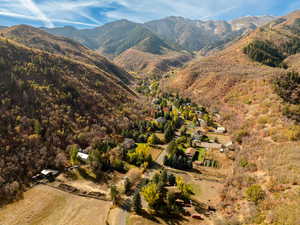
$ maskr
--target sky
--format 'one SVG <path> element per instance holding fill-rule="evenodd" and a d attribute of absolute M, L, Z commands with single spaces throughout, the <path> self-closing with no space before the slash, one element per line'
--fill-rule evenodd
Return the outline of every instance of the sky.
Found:
<path fill-rule="evenodd" d="M 295 10 L 300 9 L 300 0 L 0 0 L 0 25 L 6 26 L 10 26 L 18 24 L 26 24 L 39 27 L 41 26 L 49 28 L 67 26 L 73 26 L 79 28 L 93 28 L 115 20 L 126 19 L 135 22 L 144 22 L 159 19 L 170 16 L 180 16 L 191 19 L 206 20 L 230 20 L 244 16 L 255 16 L 266 15 L 281 16 Z"/>

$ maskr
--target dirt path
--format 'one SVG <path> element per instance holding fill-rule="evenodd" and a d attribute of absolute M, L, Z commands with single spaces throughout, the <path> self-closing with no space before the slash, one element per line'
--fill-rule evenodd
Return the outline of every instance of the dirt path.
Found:
<path fill-rule="evenodd" d="M 126 225 L 127 221 L 127 217 L 129 216 L 129 213 L 126 211 L 120 208 L 114 208 L 110 211 L 108 220 L 109 224 L 110 225 Z"/>
<path fill-rule="evenodd" d="M 167 150 L 166 149 L 167 145 L 163 145 L 165 146 L 160 146 L 164 149 L 163 150 L 160 154 L 156 160 L 156 164 L 157 163 L 162 166 L 163 166 L 163 162 L 165 157 L 167 154 Z"/>

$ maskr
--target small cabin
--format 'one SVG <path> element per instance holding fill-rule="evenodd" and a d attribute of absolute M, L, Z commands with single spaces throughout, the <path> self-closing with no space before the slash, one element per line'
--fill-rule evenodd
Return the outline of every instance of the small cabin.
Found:
<path fill-rule="evenodd" d="M 51 182 L 54 181 L 56 176 L 58 176 L 59 172 L 60 171 L 49 169 L 45 169 L 41 171 L 41 173 L 42 177 L 47 179 Z"/>
<path fill-rule="evenodd" d="M 221 134 L 226 133 L 226 128 L 222 127 L 217 127 L 216 132 L 216 133 L 220 133 Z"/>
<path fill-rule="evenodd" d="M 89 155 L 85 153 L 81 152 L 78 152 L 77 156 L 80 160 L 85 161 L 87 161 L 89 157 Z"/>

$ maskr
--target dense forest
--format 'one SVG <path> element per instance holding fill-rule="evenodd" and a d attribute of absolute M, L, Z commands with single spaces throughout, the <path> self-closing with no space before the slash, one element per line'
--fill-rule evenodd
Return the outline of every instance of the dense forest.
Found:
<path fill-rule="evenodd" d="M 245 54 L 246 54 L 253 60 L 272 67 L 280 67 L 282 66 L 282 62 L 285 58 L 285 56 L 280 53 L 273 45 L 272 47 L 272 43 L 265 41 L 255 40 L 244 48 L 243 50 Z"/>
<path fill-rule="evenodd" d="M 104 138 L 108 135 L 112 135 L 127 127 L 131 119 L 135 118 L 139 110 L 131 94 L 126 86 L 108 74 L 95 68 L 67 59 L 36 50 L 31 50 L 6 39 L 0 39 L 0 153 L 0 195 L 1 203 L 12 200 L 21 193 L 29 179 L 43 168 L 59 168 L 65 166 L 67 157 L 66 150 L 68 146 L 75 143 L 84 148 Z"/>
<path fill-rule="evenodd" d="M 282 75 L 278 77 L 274 80 L 274 85 L 276 93 L 285 101 L 286 105 L 284 109 L 284 113 L 287 117 L 295 120 L 299 122 L 300 122 L 300 77 L 299 73 L 295 72 L 289 72 L 287 73 Z"/>

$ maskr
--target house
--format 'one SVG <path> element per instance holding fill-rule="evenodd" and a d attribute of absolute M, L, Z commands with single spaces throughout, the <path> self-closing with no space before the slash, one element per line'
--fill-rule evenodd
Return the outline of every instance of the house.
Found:
<path fill-rule="evenodd" d="M 203 137 L 203 135 L 198 133 L 194 133 L 192 136 L 192 140 L 201 141 Z"/>
<path fill-rule="evenodd" d="M 200 117 L 203 113 L 203 112 L 198 110 L 197 112 L 196 110 L 196 115 L 197 113 Z"/>
<path fill-rule="evenodd" d="M 122 145 L 123 145 L 124 148 L 128 150 L 128 149 L 132 149 L 136 147 L 136 144 L 134 140 L 129 138 L 125 138 L 125 139 Z"/>
<path fill-rule="evenodd" d="M 47 179 L 51 182 L 54 181 L 56 176 L 58 176 L 59 172 L 60 171 L 48 169 L 45 169 L 41 171 L 41 175 L 44 176 L 42 177 Z"/>
<path fill-rule="evenodd" d="M 211 143 L 203 142 L 200 144 L 202 148 L 203 147 L 204 147 L 208 149 L 221 149 L 222 148 L 222 144 L 215 143 Z"/>
<path fill-rule="evenodd" d="M 222 134 L 226 132 L 226 128 L 222 127 L 217 127 L 216 133 L 221 133 Z"/>
<path fill-rule="evenodd" d="M 89 155 L 85 153 L 81 152 L 78 152 L 77 156 L 80 160 L 85 161 L 87 161 L 89 157 Z"/>
<path fill-rule="evenodd" d="M 45 169 L 41 171 L 41 174 L 46 177 L 51 176 L 57 176 L 59 173 L 59 171 L 55 170 L 47 169 Z"/>

